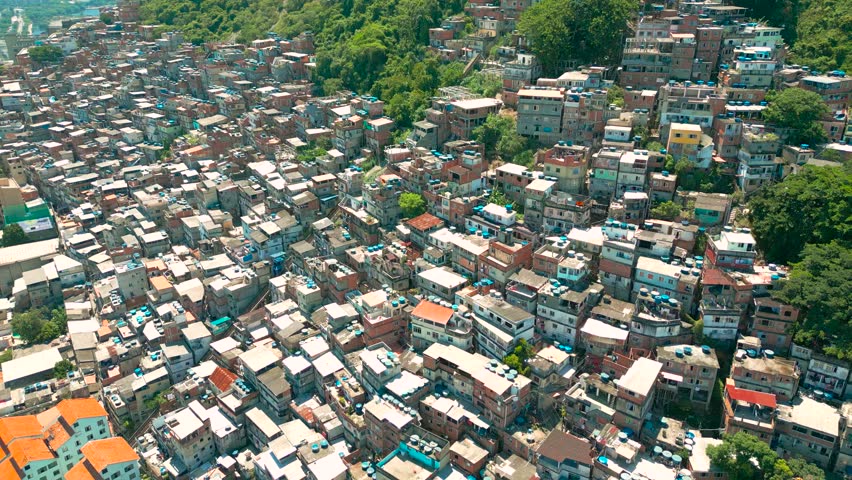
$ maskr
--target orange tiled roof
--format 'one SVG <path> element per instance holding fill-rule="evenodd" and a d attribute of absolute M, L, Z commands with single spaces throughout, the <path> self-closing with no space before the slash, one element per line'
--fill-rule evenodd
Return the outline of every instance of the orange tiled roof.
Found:
<path fill-rule="evenodd" d="M 10 453 L 19 467 L 23 468 L 31 462 L 45 460 L 51 460 L 55 458 L 54 454 L 50 450 L 42 438 L 37 439 L 31 438 L 17 440 L 9 446 Z"/>
<path fill-rule="evenodd" d="M 106 417 L 107 413 L 101 405 L 96 399 L 89 397 L 90 398 L 72 399 L 67 399 L 60 402 L 56 407 L 69 425 L 72 425 L 82 418 Z"/>
<path fill-rule="evenodd" d="M 4 461 L 0 462 L 0 478 L 7 480 L 21 480 L 22 476 L 14 464 L 11 458 L 7 457 Z"/>
<path fill-rule="evenodd" d="M 114 437 L 100 440 L 94 440 L 89 442 L 80 449 L 87 460 L 95 470 L 99 472 L 108 466 L 138 460 L 138 455 L 128 443 L 122 437 Z"/>
<path fill-rule="evenodd" d="M 424 300 L 419 303 L 412 312 L 411 315 L 420 318 L 442 325 L 446 325 L 449 321 L 453 314 L 453 309 L 431 302 Z"/>
<path fill-rule="evenodd" d="M 437 227 L 444 222 L 440 218 L 428 213 L 424 213 L 406 222 L 406 224 L 410 227 L 420 231 L 426 231 L 431 229 Z"/>
<path fill-rule="evenodd" d="M 44 435 L 50 447 L 55 451 L 71 438 L 71 434 L 62 422 L 56 422 L 47 429 Z"/>
<path fill-rule="evenodd" d="M 27 415 L 14 417 L 0 418 L 0 440 L 8 446 L 16 439 L 31 437 L 41 437 L 42 433 L 42 426 L 35 415 Z"/>
<path fill-rule="evenodd" d="M 221 367 L 216 367 L 216 368 L 210 377 L 210 382 L 214 385 L 222 392 L 226 392 L 237 378 L 237 375 Z"/>
<path fill-rule="evenodd" d="M 81 461 L 69 470 L 65 475 L 65 480 L 99 480 L 87 467 L 85 462 Z"/>

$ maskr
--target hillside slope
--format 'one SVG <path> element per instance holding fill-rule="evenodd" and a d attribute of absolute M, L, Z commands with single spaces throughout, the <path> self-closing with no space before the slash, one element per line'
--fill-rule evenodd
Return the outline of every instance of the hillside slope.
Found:
<path fill-rule="evenodd" d="M 317 52 L 316 84 L 326 93 L 347 89 L 379 96 L 386 101 L 387 111 L 403 128 L 415 120 L 437 87 L 457 83 L 461 78 L 462 64 L 443 64 L 426 53 L 429 28 L 435 27 L 447 16 L 462 12 L 464 2 L 459 0 L 286 0 L 283 5 L 280 0 L 146 0 L 142 9 L 143 21 L 183 30 L 186 39 L 195 43 L 232 38 L 242 42 L 264 37 L 270 30 L 289 39 L 305 31 L 313 31 Z"/>
<path fill-rule="evenodd" d="M 839 69 L 852 73 L 852 0 L 800 0 L 799 5 L 800 12 L 797 23 L 796 32 L 797 39 L 793 46 L 791 54 L 791 60 L 803 65 L 807 65 L 816 70 L 824 71 Z"/>

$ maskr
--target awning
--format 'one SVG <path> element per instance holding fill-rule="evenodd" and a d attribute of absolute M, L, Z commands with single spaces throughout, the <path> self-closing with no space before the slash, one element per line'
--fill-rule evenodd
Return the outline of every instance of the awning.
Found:
<path fill-rule="evenodd" d="M 670 380 L 675 381 L 680 383 L 683 382 L 683 377 L 680 375 L 670 373 L 666 372 L 661 372 L 662 376 L 667 380 Z"/>

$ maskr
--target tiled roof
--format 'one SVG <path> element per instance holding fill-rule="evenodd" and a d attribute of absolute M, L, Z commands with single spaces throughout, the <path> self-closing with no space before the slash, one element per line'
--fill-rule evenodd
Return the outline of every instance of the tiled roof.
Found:
<path fill-rule="evenodd" d="M 80 419 L 87 418 L 106 417 L 107 413 L 101 404 L 95 398 L 91 398 L 71 399 L 67 399 L 60 402 L 56 407 L 69 425 L 72 425 Z"/>
<path fill-rule="evenodd" d="M 11 444 L 13 440 L 29 437 L 42 437 L 42 426 L 35 415 L 27 415 L 14 417 L 0 418 L 0 441 L 7 445 Z"/>
<path fill-rule="evenodd" d="M 592 463 L 591 458 L 592 447 L 589 442 L 564 432 L 554 429 L 539 447 L 538 454 L 544 457 L 552 460 L 558 463 L 562 463 L 566 460 L 570 460 L 589 465 Z"/>
<path fill-rule="evenodd" d="M 9 446 L 10 453 L 19 467 L 23 468 L 31 462 L 45 460 L 51 460 L 55 458 L 54 454 L 50 450 L 42 438 L 37 439 L 30 438 L 26 439 L 18 439 Z"/>
<path fill-rule="evenodd" d="M 1 462 L 0 463 L 0 478 L 7 480 L 21 480 L 22 478 L 19 472 L 16 468 L 11 458 L 8 458 Z"/>
<path fill-rule="evenodd" d="M 730 398 L 734 400 L 758 405 L 766 407 L 774 408 L 777 406 L 776 395 L 769 393 L 765 393 L 751 390 L 738 388 L 734 385 L 730 383 L 726 385 L 726 392 Z"/>
<path fill-rule="evenodd" d="M 446 325 L 449 321 L 453 314 L 453 309 L 431 302 L 423 300 L 419 303 L 411 313 L 412 316 L 420 318 L 442 325 Z"/>
<path fill-rule="evenodd" d="M 80 461 L 65 474 L 64 480 L 99 480 L 99 478 L 95 476 L 95 474 L 91 472 L 84 461 Z"/>
<path fill-rule="evenodd" d="M 46 430 L 44 436 L 51 448 L 55 450 L 62 446 L 65 442 L 71 438 L 71 433 L 62 422 L 56 422 Z"/>
<path fill-rule="evenodd" d="M 137 461 L 139 457 L 127 441 L 120 437 L 114 437 L 100 440 L 94 440 L 89 442 L 80 449 L 87 461 L 98 473 L 108 466 L 128 462 Z"/>
<path fill-rule="evenodd" d="M 227 391 L 236 379 L 238 378 L 237 375 L 221 367 L 217 367 L 210 376 L 210 382 L 223 392 Z"/>
<path fill-rule="evenodd" d="M 408 226 L 419 231 L 426 231 L 439 226 L 444 222 L 440 218 L 428 213 L 424 213 L 406 222 Z"/>
<path fill-rule="evenodd" d="M 706 268 L 702 274 L 702 283 L 705 285 L 727 285 L 731 286 L 736 284 L 726 273 L 719 269 L 713 268 Z"/>

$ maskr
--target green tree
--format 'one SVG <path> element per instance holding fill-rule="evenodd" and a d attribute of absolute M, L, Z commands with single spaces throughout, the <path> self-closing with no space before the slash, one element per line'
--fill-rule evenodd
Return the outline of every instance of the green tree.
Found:
<path fill-rule="evenodd" d="M 535 164 L 535 151 L 532 149 L 527 149 L 515 155 L 512 159 L 512 163 L 525 166 L 530 169 L 534 168 Z"/>
<path fill-rule="evenodd" d="M 149 410 L 154 410 L 159 409 L 159 407 L 167 402 L 166 395 L 167 391 L 160 391 L 154 396 L 144 401 L 145 408 Z"/>
<path fill-rule="evenodd" d="M 849 274 L 852 269 L 852 249 L 849 242 L 842 243 L 836 240 L 828 244 L 805 246 L 801 261 L 793 264 L 789 277 L 773 294 L 777 299 L 801 309 L 804 314 L 804 321 L 797 324 L 794 338 L 797 343 L 818 349 L 822 348 L 828 354 L 844 359 L 852 359 L 852 297 L 852 278 Z"/>
<path fill-rule="evenodd" d="M 461 85 L 467 88 L 472 92 L 489 98 L 494 97 L 502 90 L 502 78 L 497 74 L 485 72 L 475 72 L 462 80 Z"/>
<path fill-rule="evenodd" d="M 413 218 L 426 212 L 426 202 L 422 195 L 411 192 L 405 192 L 400 195 L 399 200 L 399 205 L 402 211 L 403 216 L 407 218 Z"/>
<path fill-rule="evenodd" d="M 478 142 L 482 143 L 485 148 L 486 159 L 494 159 L 498 157 L 508 162 L 515 163 L 522 163 L 515 161 L 515 157 L 521 155 L 524 151 L 529 149 L 529 140 L 517 133 L 516 120 L 512 117 L 492 114 L 488 116 L 485 122 L 473 130 L 473 138 Z M 520 159 L 524 162 L 529 162 L 529 156 Z"/>
<path fill-rule="evenodd" d="M 515 128 L 503 134 L 497 143 L 496 150 L 500 158 L 511 163 L 522 164 L 529 163 L 531 157 L 527 156 L 520 158 L 516 158 L 523 154 L 530 154 L 528 139 L 520 135 Z M 512 122 L 514 128 L 515 122 Z"/>
<path fill-rule="evenodd" d="M 698 319 L 692 326 L 692 330 L 694 338 L 696 343 L 700 343 L 701 344 L 705 343 L 704 332 L 703 334 L 704 324 L 703 319 Z"/>
<path fill-rule="evenodd" d="M 523 11 L 518 24 L 518 29 L 531 44 L 531 49 L 542 63 L 546 74 L 552 75 L 561 73 L 566 63 L 571 60 L 608 65 L 614 64 L 620 59 L 624 37 L 629 21 L 635 16 L 636 4 L 630 0 L 544 0 Z"/>
<path fill-rule="evenodd" d="M 49 342 L 57 338 L 62 334 L 58 326 L 52 322 L 48 321 L 43 323 L 42 328 L 39 334 L 38 341 L 45 343 Z"/>
<path fill-rule="evenodd" d="M 574 51 L 575 42 L 572 36 L 577 34 L 572 30 L 574 19 L 574 14 L 567 1 L 559 0 L 545 0 L 525 10 L 518 21 L 517 28 L 531 44 L 531 48 L 543 66 L 546 74 L 557 74 L 569 58 L 570 52 Z"/>
<path fill-rule="evenodd" d="M 852 72 L 852 19 L 852 2 L 845 0 L 788 0 L 791 4 L 798 5 L 798 19 L 787 16 L 785 20 L 779 22 L 778 25 L 791 25 L 795 27 L 795 41 L 791 53 L 791 60 L 802 65 L 810 66 L 814 70 L 827 71 L 838 69 Z M 758 3 L 774 3 L 763 0 L 749 0 Z"/>
<path fill-rule="evenodd" d="M 825 472 L 816 465 L 808 462 L 800 458 L 792 458 L 785 460 L 780 460 L 785 462 L 790 470 L 790 479 L 811 480 L 825 480 Z"/>
<path fill-rule="evenodd" d="M 785 264 L 797 259 L 804 246 L 809 243 L 825 244 L 835 240 L 852 241 L 852 225 L 849 214 L 852 210 L 852 169 L 805 166 L 801 173 L 789 176 L 783 181 L 762 190 L 750 200 L 748 218 L 758 246 L 768 261 Z"/>
<path fill-rule="evenodd" d="M 39 341 L 43 327 L 45 323 L 45 318 L 44 311 L 40 309 L 33 309 L 27 311 L 13 314 L 11 324 L 13 332 L 18 335 L 27 343 L 34 343 Z"/>
<path fill-rule="evenodd" d="M 4 227 L 2 231 L 3 232 L 2 241 L 2 246 L 6 247 L 28 243 L 29 239 L 21 227 L 17 224 L 9 224 Z"/>
<path fill-rule="evenodd" d="M 707 453 L 711 461 L 711 465 L 720 469 L 728 474 L 729 480 L 753 480 L 763 478 L 770 478 L 774 471 L 778 456 L 767 444 L 751 434 L 739 432 L 733 435 L 724 435 L 722 445 L 707 447 Z"/>
<path fill-rule="evenodd" d="M 50 311 L 51 315 L 50 322 L 56 325 L 58 329 L 62 334 L 67 333 L 67 313 L 65 309 L 61 307 L 57 307 Z"/>
<path fill-rule="evenodd" d="M 104 13 L 99 16 L 100 20 L 106 25 L 112 25 L 114 22 L 112 15 Z"/>
<path fill-rule="evenodd" d="M 660 142 L 654 141 L 650 141 L 646 146 L 646 148 L 650 151 L 660 152 L 661 151 L 665 148 Z"/>
<path fill-rule="evenodd" d="M 520 339 L 510 355 L 505 356 L 502 362 L 511 368 L 517 371 L 522 375 L 528 375 L 530 369 L 527 363 L 534 353 L 531 345 L 524 339 Z"/>
<path fill-rule="evenodd" d="M 62 59 L 63 53 L 61 49 L 53 45 L 41 45 L 37 46 L 29 47 L 28 54 L 32 60 L 41 63 L 47 63 L 56 62 Z"/>
<path fill-rule="evenodd" d="M 126 419 L 122 424 L 122 428 L 125 433 L 129 433 L 133 432 L 135 428 L 135 423 L 130 419 Z"/>
<path fill-rule="evenodd" d="M 464 78 L 464 74 L 465 64 L 461 62 L 450 62 L 441 66 L 439 69 L 440 81 L 441 86 L 452 86 L 459 85 Z"/>
<path fill-rule="evenodd" d="M 55 379 L 62 379 L 67 377 L 68 373 L 74 370 L 74 366 L 68 359 L 63 359 L 55 364 L 53 371 Z"/>
<path fill-rule="evenodd" d="M 681 213 L 681 206 L 671 201 L 666 201 L 660 203 L 652 208 L 650 211 L 651 217 L 654 218 L 671 221 L 678 217 Z"/>
<path fill-rule="evenodd" d="M 507 198 L 504 193 L 497 188 L 491 190 L 488 199 L 487 197 L 486 203 L 491 203 L 502 206 L 514 203 Z"/>
<path fill-rule="evenodd" d="M 67 316 L 64 309 L 60 307 L 48 312 L 46 307 L 42 306 L 18 313 L 13 315 L 12 326 L 14 333 L 18 334 L 25 342 L 30 343 L 48 342 L 67 332 Z"/>
<path fill-rule="evenodd" d="M 800 143 L 817 144 L 825 141 L 826 135 L 819 121 L 823 117 L 829 113 L 829 109 L 819 94 L 798 88 L 788 88 L 767 96 L 770 105 L 763 111 L 763 119 L 770 123 L 780 127 L 791 129 L 794 133 L 787 141 L 796 144 Z"/>
<path fill-rule="evenodd" d="M 13 359 L 14 355 L 14 350 L 10 348 L 5 350 L 0 354 L 0 364 L 1 364 Z"/>
<path fill-rule="evenodd" d="M 624 97 L 625 93 L 624 89 L 617 85 L 612 85 L 607 91 L 607 104 L 614 104 L 618 107 L 624 107 L 625 103 Z"/>

